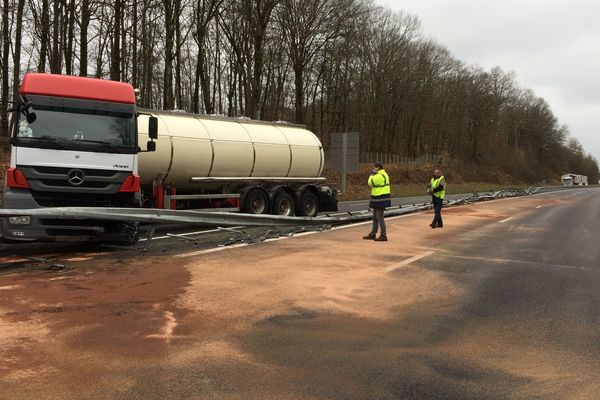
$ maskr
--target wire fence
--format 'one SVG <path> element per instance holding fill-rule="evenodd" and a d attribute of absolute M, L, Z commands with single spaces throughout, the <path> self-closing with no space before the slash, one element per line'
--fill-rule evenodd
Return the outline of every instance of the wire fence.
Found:
<path fill-rule="evenodd" d="M 362 152 L 360 155 L 360 163 L 368 163 L 381 162 L 385 164 L 389 164 L 413 166 L 428 164 L 438 164 L 440 165 L 458 167 L 463 166 L 464 162 L 456 159 L 451 159 L 446 155 L 424 155 L 417 157 L 411 157 L 403 156 L 399 154 L 379 152 Z"/>

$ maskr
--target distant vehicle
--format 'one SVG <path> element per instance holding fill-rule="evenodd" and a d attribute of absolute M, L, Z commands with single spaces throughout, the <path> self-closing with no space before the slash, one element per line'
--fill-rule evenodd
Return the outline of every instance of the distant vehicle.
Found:
<path fill-rule="evenodd" d="M 565 174 L 561 176 L 561 181 L 564 187 L 565 186 L 587 186 L 588 184 L 588 177 L 584 175 L 581 175 L 569 173 L 570 174 Z"/>

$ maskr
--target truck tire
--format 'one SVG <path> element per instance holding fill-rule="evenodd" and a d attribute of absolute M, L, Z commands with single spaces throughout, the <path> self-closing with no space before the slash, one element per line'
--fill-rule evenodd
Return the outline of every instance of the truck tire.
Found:
<path fill-rule="evenodd" d="M 267 214 L 270 208 L 269 205 L 269 200 L 267 195 L 262 189 L 254 188 L 248 191 L 244 197 L 243 204 L 243 212 L 250 214 Z"/>
<path fill-rule="evenodd" d="M 297 215 L 301 216 L 314 217 L 319 213 L 319 202 L 317 197 L 313 192 L 306 191 L 301 195 L 300 200 L 297 206 Z"/>
<path fill-rule="evenodd" d="M 273 214 L 283 216 L 293 216 L 295 213 L 295 204 L 294 200 L 291 195 L 290 195 L 284 191 L 279 191 L 276 195 L 273 204 Z"/>
<path fill-rule="evenodd" d="M 124 222 L 118 224 L 120 230 L 114 234 L 114 238 L 111 238 L 111 242 L 118 245 L 131 246 L 137 244 L 139 239 L 139 222 Z"/>

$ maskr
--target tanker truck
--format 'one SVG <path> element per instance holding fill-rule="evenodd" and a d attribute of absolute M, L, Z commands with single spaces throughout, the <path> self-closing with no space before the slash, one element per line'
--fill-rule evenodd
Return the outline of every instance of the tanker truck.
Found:
<path fill-rule="evenodd" d="M 141 109 L 136 107 L 134 88 L 126 83 L 89 78 L 47 74 L 29 73 L 24 76 L 20 90 L 20 100 L 11 110 L 11 156 L 3 191 L 3 207 L 9 209 L 29 209 L 45 207 L 141 207 L 180 209 L 197 209 L 216 208 L 256 214 L 315 216 L 321 211 L 337 211 L 336 190 L 322 184 L 324 153 L 319 139 L 302 125 Z M 118 242 L 131 242 L 137 233 L 137 225 L 132 223 L 70 219 L 47 219 L 24 215 L 3 220 L 3 236 L 10 240 L 57 240 L 98 236 L 116 237 Z M 138 145 L 146 142 L 144 150 Z"/>

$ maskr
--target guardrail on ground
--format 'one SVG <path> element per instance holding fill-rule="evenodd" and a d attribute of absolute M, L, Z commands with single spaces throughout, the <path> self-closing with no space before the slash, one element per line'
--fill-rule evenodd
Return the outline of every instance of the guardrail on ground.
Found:
<path fill-rule="evenodd" d="M 261 226 L 272 227 L 291 227 L 290 231 L 302 231 L 306 227 L 325 227 L 367 220 L 372 219 L 372 212 L 368 210 L 353 212 L 326 214 L 316 217 L 295 217 L 268 215 L 258 215 L 224 212 L 209 212 L 185 210 L 173 210 L 134 208 L 61 207 L 59 208 L 46 208 L 22 210 L 18 209 L 0 209 L 0 218 L 28 215 L 52 219 L 84 219 L 108 221 L 136 222 L 153 226 L 149 231 L 148 242 L 150 241 L 156 226 L 160 224 L 176 224 L 207 227 Z M 525 189 L 508 189 L 472 194 L 459 199 L 447 202 L 445 206 L 452 206 L 509 197 L 525 196 L 547 191 L 571 189 L 578 189 L 578 187 L 532 187 Z M 403 215 L 427 210 L 431 208 L 430 202 L 408 206 L 399 206 L 386 209 L 385 216 Z"/>

